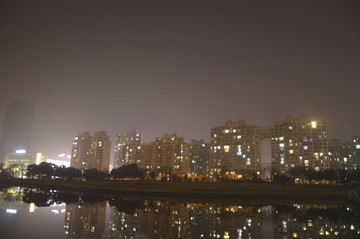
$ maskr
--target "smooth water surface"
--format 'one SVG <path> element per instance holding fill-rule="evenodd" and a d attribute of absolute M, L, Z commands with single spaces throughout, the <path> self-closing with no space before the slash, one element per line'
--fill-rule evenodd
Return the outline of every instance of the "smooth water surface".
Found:
<path fill-rule="evenodd" d="M 67 193 L 49 190 L 40 190 L 15 188 L 3 189 L 0 193 L 0 218 L 1 238 L 12 239 L 33 239 L 50 238 L 54 239 L 69 238 L 136 238 L 140 239 L 151 238 L 220 238 L 224 239 L 231 238 L 324 238 L 360 238 L 360 216 L 356 207 L 347 205 L 291 204 L 276 204 L 233 203 L 211 202 L 193 203 L 190 199 L 186 202 L 149 200 L 100 195 Z"/>

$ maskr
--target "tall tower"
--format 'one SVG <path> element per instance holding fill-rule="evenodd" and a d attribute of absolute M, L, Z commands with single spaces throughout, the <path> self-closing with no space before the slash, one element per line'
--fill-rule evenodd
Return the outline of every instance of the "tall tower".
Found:
<path fill-rule="evenodd" d="M 82 169 L 86 169 L 90 167 L 89 162 L 90 164 L 90 150 L 92 142 L 92 137 L 91 137 L 89 132 L 81 132 L 75 137 L 72 145 L 71 162 L 70 166 L 75 168 Z"/>
<path fill-rule="evenodd" d="M 90 153 L 90 168 L 95 168 L 99 170 L 100 171 L 107 172 L 109 171 L 110 157 L 110 151 L 111 145 L 110 138 L 107 134 L 106 131 L 98 131 L 100 132 L 95 132 L 93 138 Z"/>
<path fill-rule="evenodd" d="M 191 173 L 197 176 L 199 175 L 203 175 L 204 176 L 208 174 L 209 163 L 210 157 L 210 145 L 209 143 L 205 143 L 203 139 L 199 140 L 192 140 L 190 146 L 190 173 Z"/>
<path fill-rule="evenodd" d="M 211 129 L 211 135 L 210 174 L 229 174 L 227 175 L 236 174 L 250 176 L 254 174 L 260 175 L 261 167 L 261 161 L 260 142 L 261 138 L 260 131 L 260 127 L 252 124 L 246 124 L 244 120 L 237 121 L 226 121 L 224 126 L 218 126 Z"/>
<path fill-rule="evenodd" d="M 116 138 L 115 147 L 115 153 L 114 168 L 117 168 L 123 165 L 132 164 L 137 163 L 135 164 L 140 164 L 141 145 L 142 141 L 142 134 L 138 133 L 136 130 L 132 129 L 133 130 L 126 130 L 122 133 L 117 134 Z"/>
<path fill-rule="evenodd" d="M 183 137 L 179 137 L 175 134 L 166 134 L 162 137 L 157 137 L 156 140 L 151 142 L 152 146 L 151 168 L 163 173 L 171 175 L 172 174 L 177 174 L 188 173 L 190 168 L 190 163 L 189 159 L 190 153 L 190 144 L 184 142 Z"/>
<path fill-rule="evenodd" d="M 95 132 L 92 137 L 89 132 L 83 132 L 78 134 L 73 141 L 71 159 L 71 167 L 82 169 L 96 169 L 100 171 L 109 172 L 110 152 L 111 143 L 110 138 L 105 131 Z"/>
<path fill-rule="evenodd" d="M 330 167 L 328 155 L 328 145 L 325 122 L 321 121 L 311 120 L 305 116 L 300 116 L 298 117 L 287 117 L 286 122 L 281 122 L 275 123 L 274 130 L 274 136 L 272 139 L 272 150 L 273 166 L 275 170 L 281 173 L 285 173 L 293 167 L 305 167 L 303 168 L 320 171 Z"/>
<path fill-rule="evenodd" d="M 32 101 L 24 100 L 17 100 L 19 101 L 14 101 L 7 107 L 3 126 L 2 135 L 0 143 L 0 157 L 1 163 L 5 154 L 10 153 L 14 153 L 15 151 L 20 149 L 30 151 L 30 146 L 32 129 L 33 125 L 34 109 Z"/>

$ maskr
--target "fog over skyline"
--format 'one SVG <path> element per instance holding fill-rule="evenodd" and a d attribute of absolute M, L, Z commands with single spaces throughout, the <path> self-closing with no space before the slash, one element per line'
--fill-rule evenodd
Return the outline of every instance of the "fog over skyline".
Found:
<path fill-rule="evenodd" d="M 115 134 L 127 129 L 135 129 L 144 134 L 145 143 L 165 133 L 176 133 L 187 141 L 202 138 L 209 142 L 211 127 L 222 125 L 228 120 L 241 120 L 261 126 L 269 126 L 278 121 L 285 121 L 287 116 L 307 115 L 311 118 L 327 121 L 328 138 L 338 138 L 347 141 L 360 134 L 359 88 L 360 72 L 360 1 L 212 1 L 76 1 L 19 1 L 0 1 L 0 118 L 1 130 L 6 108 L 12 101 L 23 99 L 33 100 L 35 108 L 32 148 L 51 156 L 63 152 L 70 153 L 72 140 L 78 132 L 106 130 L 111 137 L 113 148 Z"/>

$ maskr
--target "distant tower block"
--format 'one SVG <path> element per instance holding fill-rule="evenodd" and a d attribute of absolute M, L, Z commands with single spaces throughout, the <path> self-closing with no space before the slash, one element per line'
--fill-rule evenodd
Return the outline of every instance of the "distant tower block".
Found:
<path fill-rule="evenodd" d="M 71 167 L 82 169 L 96 169 L 100 171 L 109 172 L 110 155 L 110 151 L 111 143 L 110 138 L 105 131 L 95 132 L 92 137 L 89 132 L 83 132 L 78 134 L 74 139 L 72 147 L 71 162 Z"/>
<path fill-rule="evenodd" d="M 134 164 L 134 163 L 138 164 L 142 163 L 140 162 L 141 154 L 142 134 L 133 129 L 131 130 L 125 130 L 124 132 L 117 134 L 116 139 L 115 145 L 114 164 L 114 168 L 117 168 L 123 165 Z"/>
<path fill-rule="evenodd" d="M 23 150 L 30 151 L 31 141 L 31 136 L 33 124 L 34 112 L 34 107 L 32 101 L 24 100 L 17 100 L 19 101 L 14 101 L 7 107 L 2 131 L 2 135 L 0 143 L 0 160 L 1 164 L 5 154 L 11 153 L 15 153 L 16 150 Z"/>

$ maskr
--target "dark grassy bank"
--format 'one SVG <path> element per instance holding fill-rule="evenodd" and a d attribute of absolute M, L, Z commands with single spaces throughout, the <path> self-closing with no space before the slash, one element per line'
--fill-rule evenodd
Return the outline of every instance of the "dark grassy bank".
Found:
<path fill-rule="evenodd" d="M 37 187 L 71 191 L 88 192 L 92 192 L 108 194 L 114 194 L 133 195 L 151 197 L 165 197 L 169 198 L 173 197 L 180 198 L 198 198 L 217 199 L 221 198 L 226 199 L 250 199 L 255 198 L 259 199 L 264 198 L 268 200 L 288 199 L 293 201 L 302 200 L 312 200 L 347 201 L 349 187 L 344 186 L 330 185 L 312 185 L 290 184 L 257 183 L 241 182 L 181 182 L 141 181 L 81 181 L 64 181 L 23 179 L 5 178 L 0 178 L 0 185 L 5 186 Z"/>

